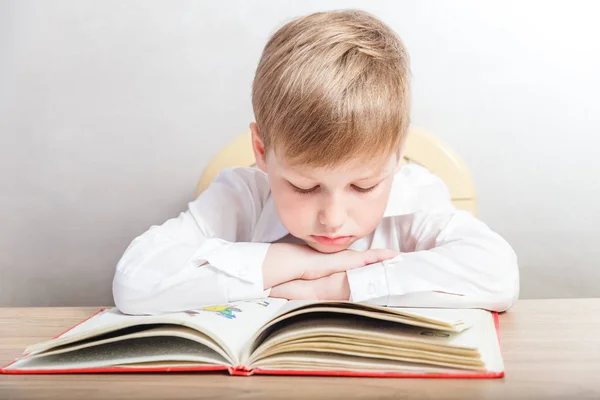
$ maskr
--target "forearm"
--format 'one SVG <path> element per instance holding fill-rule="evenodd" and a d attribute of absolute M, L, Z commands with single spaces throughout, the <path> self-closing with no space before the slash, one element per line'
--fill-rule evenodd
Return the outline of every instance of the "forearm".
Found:
<path fill-rule="evenodd" d="M 142 276 L 129 277 L 118 271 L 113 280 L 113 293 L 115 304 L 120 311 L 126 314 L 137 315 L 155 314 L 181 311 L 198 308 L 212 304 L 224 304 L 233 300 L 233 295 L 238 296 L 237 300 L 245 298 L 255 298 L 261 296 L 262 288 L 250 283 L 240 281 L 234 282 L 238 293 L 233 293 L 231 289 L 234 284 L 228 276 L 210 265 L 201 266 L 166 278 L 158 282 L 150 282 Z"/>
<path fill-rule="evenodd" d="M 113 292 L 115 304 L 122 312 L 129 314 L 153 314 L 165 312 L 180 311 L 205 305 L 259 297 L 263 295 L 262 265 L 269 245 L 261 243 L 232 243 L 219 239 L 205 239 L 201 245 L 176 241 L 154 229 L 135 239 L 126 251 L 117 266 L 113 283 Z"/>
<path fill-rule="evenodd" d="M 301 279 L 307 270 L 318 261 L 319 253 L 305 245 L 282 243 L 275 243 L 270 245 L 267 251 L 262 268 L 263 274 L 264 290 L 294 280 Z"/>
<path fill-rule="evenodd" d="M 369 301 L 377 299 L 378 304 L 414 306 L 432 306 L 483 308 L 501 312 L 510 307 L 518 297 L 519 289 L 519 274 L 516 256 L 510 246 L 497 234 L 486 229 L 481 229 L 474 236 L 458 226 L 443 241 L 439 239 L 434 248 L 403 254 L 390 261 L 348 272 L 353 301 Z"/>
<path fill-rule="evenodd" d="M 270 294 L 271 297 L 285 298 L 289 300 L 348 300 L 350 296 L 350 290 L 346 272 L 339 272 L 329 276 L 314 280 L 295 280 L 273 287 Z"/>
<path fill-rule="evenodd" d="M 392 258 L 397 255 L 399 251 L 388 249 L 371 249 L 367 251 L 344 250 L 340 252 L 329 254 L 320 253 L 306 246 L 288 247 L 271 245 L 274 251 L 266 257 L 263 273 L 265 277 L 265 288 L 272 288 L 270 296 L 291 299 L 349 300 L 350 292 L 346 271 Z"/>

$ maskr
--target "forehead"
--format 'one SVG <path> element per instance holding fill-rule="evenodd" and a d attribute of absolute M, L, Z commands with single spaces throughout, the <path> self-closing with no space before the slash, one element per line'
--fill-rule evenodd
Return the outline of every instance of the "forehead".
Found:
<path fill-rule="evenodd" d="M 396 166 L 397 159 L 396 155 L 388 156 L 374 156 L 364 160 L 352 160 L 330 167 L 316 167 L 304 164 L 294 164 L 290 163 L 283 156 L 271 153 L 271 160 L 278 173 L 287 176 L 309 179 L 317 181 L 325 180 L 329 177 L 336 178 L 346 178 L 352 180 L 357 180 L 381 177 L 392 172 Z"/>

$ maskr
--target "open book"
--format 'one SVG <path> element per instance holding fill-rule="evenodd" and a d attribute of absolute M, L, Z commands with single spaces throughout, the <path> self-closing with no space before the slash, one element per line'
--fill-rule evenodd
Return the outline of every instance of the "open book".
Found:
<path fill-rule="evenodd" d="M 131 316 L 122 314 L 115 308 L 102 310 L 54 339 L 30 346 L 21 357 L 2 369 L 3 373 L 133 372 L 170 371 L 206 371 L 223 370 L 235 375 L 270 374 L 433 377 L 502 377 L 504 370 L 498 335 L 497 314 L 475 309 L 394 308 L 347 302 L 288 301 L 283 299 L 269 298 L 208 307 L 184 312 L 150 316 Z"/>

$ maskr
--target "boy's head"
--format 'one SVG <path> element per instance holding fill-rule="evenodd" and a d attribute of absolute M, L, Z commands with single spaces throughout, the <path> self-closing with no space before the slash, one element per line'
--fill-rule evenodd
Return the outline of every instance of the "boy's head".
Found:
<path fill-rule="evenodd" d="M 395 33 L 381 21 L 366 12 L 349 10 L 317 13 L 295 19 L 280 28 L 268 41 L 258 66 L 253 84 L 252 99 L 256 122 L 251 124 L 253 146 L 258 167 L 268 173 L 278 215 L 289 232 L 322 253 L 339 251 L 372 232 L 379 223 L 386 206 L 394 174 L 399 167 L 410 119 L 409 60 L 405 47 Z"/>

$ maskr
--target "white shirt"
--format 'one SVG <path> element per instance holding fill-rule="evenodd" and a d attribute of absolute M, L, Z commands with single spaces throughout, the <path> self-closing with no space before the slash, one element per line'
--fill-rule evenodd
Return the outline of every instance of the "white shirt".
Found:
<path fill-rule="evenodd" d="M 275 209 L 267 175 L 258 169 L 241 167 L 224 170 L 195 201 L 190 202 L 186 211 L 158 226 L 154 226 L 132 241 L 117 265 L 113 285 L 114 304 L 123 312 L 130 314 L 152 314 L 197 308 L 206 305 L 267 296 L 269 292 L 263 290 L 262 265 L 270 243 L 298 241 L 282 226 Z M 452 205 L 447 188 L 439 178 L 420 166 L 409 164 L 396 173 L 384 215 L 375 231 L 352 244 L 351 249 L 390 248 L 404 253 L 391 260 L 347 271 L 352 300 L 387 305 L 481 308 L 498 311 L 507 310 L 519 296 L 519 276 L 516 255 L 504 239 L 466 211 L 459 211 Z"/>

